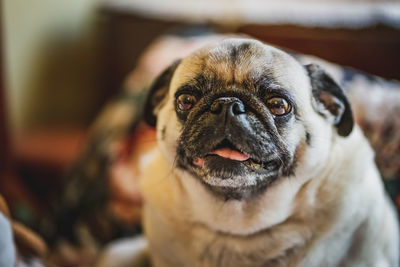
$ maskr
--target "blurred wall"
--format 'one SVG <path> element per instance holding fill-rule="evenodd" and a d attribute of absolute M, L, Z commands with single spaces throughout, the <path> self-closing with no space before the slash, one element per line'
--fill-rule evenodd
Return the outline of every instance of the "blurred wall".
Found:
<path fill-rule="evenodd" d="M 22 0 L 3 0 L 3 31 L 5 66 L 6 89 L 10 119 L 14 132 L 18 133 L 24 130 L 45 125 L 64 124 L 81 125 L 86 123 L 94 116 L 95 108 L 98 98 L 96 92 L 100 87 L 101 65 L 99 60 L 101 52 L 100 31 L 100 25 L 97 10 L 100 0 L 71 0 L 65 1 L 43 0 L 28 1 Z"/>

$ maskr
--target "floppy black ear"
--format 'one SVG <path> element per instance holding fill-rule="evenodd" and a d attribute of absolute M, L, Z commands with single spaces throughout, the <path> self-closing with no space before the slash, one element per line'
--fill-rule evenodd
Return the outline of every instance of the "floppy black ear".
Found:
<path fill-rule="evenodd" d="M 348 136 L 351 132 L 353 128 L 354 122 L 352 111 L 349 102 L 342 89 L 334 80 L 317 65 L 313 64 L 305 66 L 309 74 L 312 87 L 312 92 L 317 104 L 313 107 L 321 114 L 325 114 L 327 109 L 334 119 L 334 124 L 336 127 L 339 135 L 344 136 Z M 322 108 L 319 104 L 323 104 Z M 325 112 L 321 109 L 326 109 Z"/>
<path fill-rule="evenodd" d="M 180 60 L 177 60 L 157 77 L 150 88 L 147 97 L 144 109 L 144 119 L 146 123 L 150 126 L 155 127 L 156 125 L 156 121 L 155 108 L 159 105 L 166 95 L 168 93 L 170 81 L 173 75 L 173 74 L 180 62 Z"/>

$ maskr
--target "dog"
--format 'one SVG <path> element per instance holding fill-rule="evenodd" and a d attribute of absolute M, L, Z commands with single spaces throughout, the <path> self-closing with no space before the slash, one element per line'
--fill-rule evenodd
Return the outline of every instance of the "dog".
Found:
<path fill-rule="evenodd" d="M 141 187 L 145 201 L 143 221 L 152 267 L 182 266 L 200 267 L 205 266 L 308 266 L 398 266 L 399 260 L 398 224 L 394 210 L 385 194 L 379 173 L 374 162 L 374 153 L 354 120 L 350 104 L 340 86 L 322 68 L 312 64 L 304 66 L 288 53 L 256 40 L 244 38 L 228 38 L 194 52 L 189 56 L 173 64 L 156 79 L 150 91 L 145 108 L 145 120 L 151 126 L 156 127 L 158 145 L 141 179 Z"/>

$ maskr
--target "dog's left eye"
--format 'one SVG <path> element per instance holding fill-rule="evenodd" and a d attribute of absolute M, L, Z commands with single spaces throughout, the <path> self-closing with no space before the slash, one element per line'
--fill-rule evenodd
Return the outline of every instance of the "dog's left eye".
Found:
<path fill-rule="evenodd" d="M 277 116 L 285 115 L 291 111 L 291 106 L 288 102 L 288 101 L 283 98 L 279 97 L 272 97 L 267 100 L 267 106 L 271 113 Z"/>
<path fill-rule="evenodd" d="M 177 100 L 177 106 L 179 110 L 183 111 L 187 111 L 191 109 L 196 103 L 197 102 L 197 98 L 195 96 L 188 94 L 182 94 L 178 96 L 176 102 Z"/>

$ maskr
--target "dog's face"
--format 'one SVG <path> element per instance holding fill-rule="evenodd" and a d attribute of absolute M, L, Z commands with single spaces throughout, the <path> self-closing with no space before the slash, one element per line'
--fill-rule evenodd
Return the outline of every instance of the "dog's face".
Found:
<path fill-rule="evenodd" d="M 168 68 L 155 82 L 150 92 L 145 111 L 146 120 L 151 125 L 157 125 L 158 139 L 159 145 L 165 157 L 178 168 L 198 179 L 216 196 L 226 199 L 247 199 L 265 191 L 270 185 L 306 169 L 312 170 L 327 157 L 332 137 L 349 135 L 353 126 L 353 120 L 349 104 L 340 87 L 326 74 L 314 65 L 302 66 L 294 58 L 282 51 L 257 41 L 246 39 L 228 39 L 216 44 L 202 49 Z"/>

